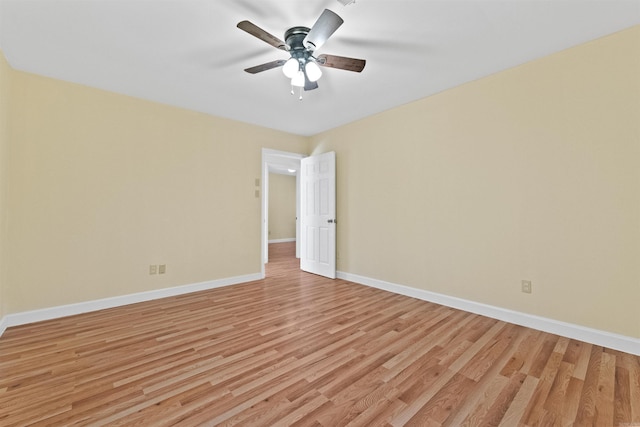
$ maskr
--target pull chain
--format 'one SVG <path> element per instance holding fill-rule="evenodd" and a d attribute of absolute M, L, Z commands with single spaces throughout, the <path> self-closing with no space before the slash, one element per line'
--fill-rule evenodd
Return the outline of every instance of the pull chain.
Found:
<path fill-rule="evenodd" d="M 299 100 L 301 101 L 303 99 L 302 94 L 303 88 L 301 87 L 299 87 Z M 291 95 L 295 95 L 294 86 L 292 83 L 291 88 Z"/>

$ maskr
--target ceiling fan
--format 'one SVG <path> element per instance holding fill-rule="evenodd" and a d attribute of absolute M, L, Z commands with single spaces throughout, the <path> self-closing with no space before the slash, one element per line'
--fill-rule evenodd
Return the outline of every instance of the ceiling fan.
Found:
<path fill-rule="evenodd" d="M 306 91 L 318 88 L 317 80 L 323 75 L 320 66 L 334 68 L 356 72 L 360 72 L 365 68 L 366 60 L 324 54 L 317 56 L 313 55 L 344 22 L 336 13 L 326 8 L 312 27 L 296 26 L 286 30 L 283 41 L 269 33 L 247 20 L 237 23 L 238 28 L 281 50 L 287 51 L 290 55 L 289 60 L 277 60 L 244 69 L 249 73 L 254 74 L 275 68 L 282 67 L 284 75 L 291 79 L 292 94 L 294 94 L 294 88 L 298 88 L 302 100 L 302 88 Z"/>

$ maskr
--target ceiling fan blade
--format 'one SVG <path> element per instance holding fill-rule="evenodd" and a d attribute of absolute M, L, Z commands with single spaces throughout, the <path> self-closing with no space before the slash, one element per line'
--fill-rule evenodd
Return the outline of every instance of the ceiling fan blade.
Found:
<path fill-rule="evenodd" d="M 366 64 L 366 60 L 352 58 L 333 55 L 328 55 L 324 54 L 317 57 L 317 63 L 322 66 L 341 69 L 349 71 L 357 72 L 361 72 L 364 68 Z"/>
<path fill-rule="evenodd" d="M 287 50 L 287 46 L 285 42 L 281 40 L 257 26 L 249 21 L 245 20 L 238 23 L 237 27 L 242 30 L 279 49 L 283 50 Z"/>
<path fill-rule="evenodd" d="M 326 41 L 343 23 L 343 19 L 334 12 L 328 9 L 325 9 L 304 39 L 303 44 L 306 48 L 313 51 L 319 49 Z"/>
<path fill-rule="evenodd" d="M 286 61 L 287 60 L 278 60 L 266 63 L 245 69 L 244 71 L 248 73 L 255 74 L 264 71 L 283 66 Z"/>
<path fill-rule="evenodd" d="M 318 84 L 319 83 L 310 81 L 307 75 L 307 74 L 306 70 L 303 70 L 304 75 L 305 79 L 305 83 L 304 90 L 307 91 L 313 90 L 318 88 Z"/>
<path fill-rule="evenodd" d="M 306 80 L 305 83 L 304 90 L 307 91 L 314 90 L 318 88 L 318 86 L 317 82 L 311 82 L 308 80 Z"/>

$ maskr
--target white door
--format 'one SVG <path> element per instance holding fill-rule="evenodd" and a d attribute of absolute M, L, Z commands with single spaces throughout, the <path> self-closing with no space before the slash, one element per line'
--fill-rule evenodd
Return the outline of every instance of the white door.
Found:
<path fill-rule="evenodd" d="M 336 259 L 335 255 L 336 227 L 335 188 L 335 152 L 329 152 L 324 154 L 303 158 L 301 164 L 300 182 L 301 186 L 301 202 L 300 265 L 302 270 L 331 278 L 336 278 Z"/>

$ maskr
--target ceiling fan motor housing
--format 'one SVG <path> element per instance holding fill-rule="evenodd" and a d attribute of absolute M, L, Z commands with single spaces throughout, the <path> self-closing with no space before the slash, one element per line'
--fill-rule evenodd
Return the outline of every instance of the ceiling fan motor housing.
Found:
<path fill-rule="evenodd" d="M 291 28 L 286 31 L 284 36 L 286 44 L 289 48 L 289 52 L 293 58 L 306 62 L 312 56 L 312 52 L 304 46 L 303 41 L 309 32 L 311 30 L 307 27 L 297 26 Z"/>

